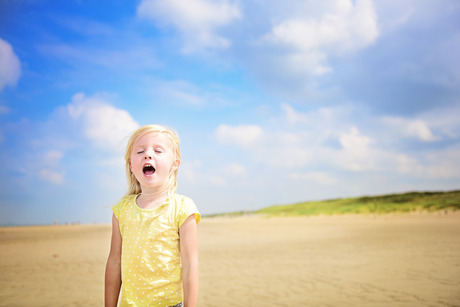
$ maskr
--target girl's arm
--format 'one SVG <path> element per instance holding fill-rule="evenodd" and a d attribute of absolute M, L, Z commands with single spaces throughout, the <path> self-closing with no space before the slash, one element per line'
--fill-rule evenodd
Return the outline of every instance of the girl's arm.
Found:
<path fill-rule="evenodd" d="M 118 220 L 114 214 L 112 220 L 112 233 L 111 246 L 109 256 L 107 262 L 105 276 L 105 307 L 116 307 L 119 295 L 121 284 L 121 259 L 122 239 L 119 227 Z"/>
<path fill-rule="evenodd" d="M 182 267 L 182 279 L 184 295 L 184 307 L 196 307 L 198 296 L 198 247 L 197 228 L 195 215 L 190 215 L 180 228 L 179 232 L 180 236 L 180 244 Z"/>

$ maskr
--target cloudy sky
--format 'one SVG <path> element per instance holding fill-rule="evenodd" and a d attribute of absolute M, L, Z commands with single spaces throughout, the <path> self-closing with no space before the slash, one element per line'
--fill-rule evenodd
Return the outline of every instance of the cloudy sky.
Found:
<path fill-rule="evenodd" d="M 203 214 L 253 209 L 301 201 L 422 190 L 448 190 L 460 188 L 460 4 L 458 0 L 284 0 L 189 0 L 95 1 L 3 0 L 0 6 L 0 224 L 27 224 L 61 222 L 105 223 L 111 220 L 110 208 L 126 191 L 123 154 L 126 138 L 140 125 L 158 123 L 173 127 L 181 138 L 182 163 L 179 172 L 179 193 L 192 197 Z"/>

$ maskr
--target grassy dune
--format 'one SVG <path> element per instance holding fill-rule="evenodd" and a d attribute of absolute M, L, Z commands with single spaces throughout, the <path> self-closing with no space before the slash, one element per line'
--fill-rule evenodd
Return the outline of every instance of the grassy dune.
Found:
<path fill-rule="evenodd" d="M 258 214 L 265 214 L 277 216 L 297 216 L 320 215 L 353 214 L 367 214 L 371 213 L 376 214 L 381 214 L 399 212 L 407 212 L 424 211 L 431 212 L 443 210 L 450 210 L 448 211 L 460 210 L 460 190 L 444 192 L 412 192 L 400 194 L 394 194 L 375 196 L 368 196 L 353 198 L 336 199 L 320 201 L 314 201 L 285 205 L 278 205 L 272 206 L 252 212 Z"/>

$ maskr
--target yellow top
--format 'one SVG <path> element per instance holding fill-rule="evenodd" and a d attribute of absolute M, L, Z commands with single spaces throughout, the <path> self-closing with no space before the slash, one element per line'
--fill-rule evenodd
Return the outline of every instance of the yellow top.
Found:
<path fill-rule="evenodd" d="M 167 199 L 162 205 L 154 209 L 140 209 L 136 202 L 137 195 L 133 194 L 125 197 L 116 205 L 112 209 L 119 222 L 120 231 L 122 236 L 122 261 L 121 265 L 122 277 L 122 293 L 120 306 L 173 306 L 183 301 L 181 274 L 181 264 L 179 238 L 179 228 L 190 215 L 194 214 L 198 224 L 201 217 L 194 203 L 190 198 L 176 194 L 171 199 Z"/>

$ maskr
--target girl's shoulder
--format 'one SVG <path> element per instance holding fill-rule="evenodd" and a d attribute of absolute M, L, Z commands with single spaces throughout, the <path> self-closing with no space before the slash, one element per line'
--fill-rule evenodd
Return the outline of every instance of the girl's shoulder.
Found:
<path fill-rule="evenodd" d="M 199 220 L 200 222 L 201 216 L 193 200 L 190 198 L 186 196 L 179 194 L 175 193 L 173 200 L 175 214 L 178 221 L 179 226 L 183 224 L 183 223 L 190 215 L 194 214 L 198 224 Z"/>
<path fill-rule="evenodd" d="M 117 205 L 125 206 L 137 198 L 138 194 L 128 194 L 130 195 L 126 195 L 123 197 L 121 199 L 118 203 Z"/>
<path fill-rule="evenodd" d="M 119 215 L 116 213 L 119 213 L 129 205 L 138 195 L 136 194 L 131 194 L 123 197 L 121 199 L 117 204 L 112 207 L 112 209 L 117 216 Z"/>
<path fill-rule="evenodd" d="M 175 193 L 173 197 L 173 200 L 177 203 L 181 203 L 185 201 L 192 201 L 191 198 L 188 197 L 180 194 Z"/>
<path fill-rule="evenodd" d="M 175 193 L 172 199 L 172 201 L 177 209 L 179 209 L 185 206 L 195 206 L 194 201 L 189 197 L 179 194 Z"/>

